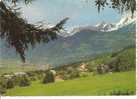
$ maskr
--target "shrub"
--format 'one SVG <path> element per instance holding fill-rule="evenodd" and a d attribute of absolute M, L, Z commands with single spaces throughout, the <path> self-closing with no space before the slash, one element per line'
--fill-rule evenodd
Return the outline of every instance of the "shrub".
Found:
<path fill-rule="evenodd" d="M 30 71 L 26 72 L 26 73 L 32 82 L 33 81 L 34 81 L 38 79 L 40 80 L 42 77 L 41 78 L 42 72 L 40 73 L 37 71 Z"/>
<path fill-rule="evenodd" d="M 0 78 L 1 82 L 0 80 L 0 85 L 4 88 L 9 89 L 14 87 L 15 86 L 14 81 L 12 78 L 8 78 L 2 77 Z"/>
<path fill-rule="evenodd" d="M 15 85 L 13 80 L 11 79 L 7 79 L 5 83 L 6 83 L 6 88 L 9 89 L 14 88 Z"/>
<path fill-rule="evenodd" d="M 33 71 L 29 71 L 25 73 L 29 76 L 27 77 L 32 77 L 36 76 L 34 72 Z"/>
<path fill-rule="evenodd" d="M 5 93 L 6 93 L 6 88 L 1 85 L 0 86 L 0 95 L 1 95 Z"/>
<path fill-rule="evenodd" d="M 27 75 L 22 75 L 21 79 L 20 77 L 19 86 L 22 87 L 29 86 L 31 84 L 29 78 L 28 79 Z"/>
<path fill-rule="evenodd" d="M 0 95 L 4 94 L 5 92 L 6 94 L 6 87 L 4 82 L 4 78 L 2 77 L 0 77 Z"/>
<path fill-rule="evenodd" d="M 26 73 L 32 82 L 33 81 L 34 81 L 38 79 L 37 74 L 36 75 L 35 71 L 30 71 L 26 72 Z"/>
<path fill-rule="evenodd" d="M 43 81 L 44 84 L 48 83 L 55 82 L 55 78 L 53 73 L 49 70 L 48 71 L 47 70 L 44 78 Z"/>
<path fill-rule="evenodd" d="M 107 63 L 112 70 L 113 71 L 117 72 L 122 71 L 127 71 L 133 69 L 135 69 L 136 64 L 135 66 L 136 62 L 135 61 L 136 58 L 135 53 L 135 49 L 127 49 L 129 50 L 125 50 L 120 53 L 118 53 L 115 57 L 111 57 L 113 58 Z"/>
<path fill-rule="evenodd" d="M 33 76 L 31 77 L 29 77 L 31 81 L 36 81 L 37 79 L 37 77 Z"/>
<path fill-rule="evenodd" d="M 88 72 L 93 72 L 94 70 L 94 68 L 90 65 L 87 66 Z"/>
<path fill-rule="evenodd" d="M 115 72 L 118 72 L 122 70 L 121 67 L 120 62 L 122 61 L 118 58 L 112 58 L 112 59 L 108 64 L 111 70 Z"/>
<path fill-rule="evenodd" d="M 108 64 L 112 71 L 117 72 L 123 71 L 127 71 L 131 69 L 132 66 L 131 65 L 129 62 L 130 60 L 125 59 L 120 57 L 115 57 L 117 58 L 113 58 L 109 63 L 110 64 Z"/>
<path fill-rule="evenodd" d="M 75 68 L 68 68 L 67 73 L 66 71 L 65 78 L 68 79 L 72 79 L 80 77 L 80 73 L 79 70 L 78 70 Z"/>
<path fill-rule="evenodd" d="M 97 68 L 97 70 L 96 70 L 98 74 L 103 74 L 103 71 L 101 65 L 98 65 Z"/>
<path fill-rule="evenodd" d="M 98 65 L 96 70 L 98 74 L 100 74 L 107 73 L 111 71 L 108 65 L 102 64 L 100 65 Z"/>
<path fill-rule="evenodd" d="M 20 85 L 19 84 L 21 77 L 19 76 L 13 76 L 12 79 L 14 82 L 15 87 L 16 85 Z"/>
<path fill-rule="evenodd" d="M 78 70 L 74 71 L 76 70 L 72 71 L 70 75 L 70 79 L 76 78 L 80 77 L 80 74 Z"/>

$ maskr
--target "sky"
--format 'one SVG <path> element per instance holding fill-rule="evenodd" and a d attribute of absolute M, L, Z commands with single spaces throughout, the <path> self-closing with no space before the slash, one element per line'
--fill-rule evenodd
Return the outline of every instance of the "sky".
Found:
<path fill-rule="evenodd" d="M 118 13 L 118 11 L 110 8 L 106 8 L 99 13 L 98 14 L 97 8 L 95 5 L 95 4 L 94 0 L 34 0 L 34 2 L 31 2 L 33 3 L 26 6 L 25 5 L 21 5 L 22 7 L 22 13 L 23 17 L 25 17 L 29 22 L 33 23 L 37 23 L 37 22 L 41 21 L 45 23 L 55 24 L 61 20 L 66 17 L 69 17 L 69 19 L 65 26 L 67 28 L 75 27 L 76 26 L 93 25 L 97 24 L 104 21 L 110 23 L 114 23 L 119 21 L 121 17 L 121 14 Z"/>

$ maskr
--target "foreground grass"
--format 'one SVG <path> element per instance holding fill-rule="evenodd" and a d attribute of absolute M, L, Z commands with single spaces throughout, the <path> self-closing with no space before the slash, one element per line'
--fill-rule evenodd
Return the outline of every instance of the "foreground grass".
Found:
<path fill-rule="evenodd" d="M 126 90 L 133 91 L 135 93 L 136 88 L 135 83 L 136 85 L 135 78 L 135 72 L 133 71 L 129 71 L 131 72 L 125 72 L 109 74 L 101 75 L 91 76 L 93 75 L 84 78 L 80 78 L 73 80 L 67 80 L 62 82 L 58 82 L 49 84 L 43 84 L 39 81 L 34 82 L 28 87 L 17 87 L 13 89 L 8 90 L 6 94 L 4 95 L 11 96 L 49 96 L 54 95 L 52 96 L 69 95 L 107 95 L 111 92 L 116 90 L 121 91 L 128 91 Z"/>

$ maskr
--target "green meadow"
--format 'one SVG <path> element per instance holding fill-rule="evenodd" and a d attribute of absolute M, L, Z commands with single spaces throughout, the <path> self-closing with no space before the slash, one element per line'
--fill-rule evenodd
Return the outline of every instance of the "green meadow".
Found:
<path fill-rule="evenodd" d="M 34 81 L 30 86 L 26 87 L 16 87 L 7 91 L 6 96 L 63 96 L 78 96 L 76 95 L 80 96 L 99 95 L 113 95 L 117 94 L 117 95 L 119 94 L 114 92 L 122 92 L 127 93 L 125 92 L 130 92 L 131 95 L 135 95 L 136 85 L 135 71 L 129 71 L 127 72 L 122 72 L 109 74 L 99 75 L 95 75 L 95 76 L 91 74 L 89 76 L 85 77 L 81 77 L 76 79 L 70 80 L 66 80 L 64 81 L 47 84 L 42 84 L 41 81 Z"/>
<path fill-rule="evenodd" d="M 1 91 L 3 96 L 97 96 L 106 95 L 104 96 L 111 95 L 135 95 L 136 91 L 136 82 L 135 61 L 135 48 L 127 48 L 118 52 L 110 54 L 106 54 L 99 56 L 94 59 L 93 59 L 72 64 L 65 65 L 54 68 L 57 74 L 57 75 L 54 76 L 60 75 L 62 80 L 56 80 L 54 77 L 55 81 L 55 82 L 46 83 L 42 83 L 46 76 L 43 73 L 47 75 L 47 71 L 40 71 L 38 67 L 34 66 L 17 66 L 17 65 L 1 67 L 0 72 L 1 78 L 2 80 L 2 76 L 9 74 L 10 75 L 14 72 L 26 72 L 27 74 L 26 78 L 22 79 L 22 80 L 16 76 L 15 78 L 7 80 L 7 81 L 3 79 L 0 84 L 2 89 L 0 91 Z M 103 63 L 106 66 L 110 66 L 112 71 L 106 72 L 108 71 L 102 71 L 106 69 L 104 67 L 101 71 L 96 68 L 102 65 L 104 66 Z M 88 66 L 85 68 L 89 70 L 85 71 L 79 71 L 81 64 Z M 24 85 L 22 87 L 19 82 L 22 82 L 20 83 Z M 50 75 L 48 79 L 47 77 L 46 80 L 50 79 Z M 29 84 L 28 86 L 28 82 L 30 82 Z"/>

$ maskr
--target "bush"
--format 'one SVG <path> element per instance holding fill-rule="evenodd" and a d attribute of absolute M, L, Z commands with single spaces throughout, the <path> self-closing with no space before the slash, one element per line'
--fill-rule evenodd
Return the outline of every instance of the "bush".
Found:
<path fill-rule="evenodd" d="M 70 68 L 72 67 L 68 68 L 66 73 L 65 74 L 65 79 L 72 79 L 80 77 L 80 72 L 75 68 Z"/>
<path fill-rule="evenodd" d="M 135 69 L 136 65 L 136 62 L 135 49 L 129 49 L 127 50 L 126 50 L 118 54 L 114 57 L 107 63 L 112 70 L 112 71 L 116 72 L 123 71 L 127 71 L 133 69 Z"/>
<path fill-rule="evenodd" d="M 93 66 L 89 65 L 87 66 L 88 72 L 93 72 L 94 70 Z"/>
<path fill-rule="evenodd" d="M 19 83 L 21 78 L 20 76 L 13 76 L 12 79 L 14 82 L 15 87 L 16 86 L 20 84 Z"/>
<path fill-rule="evenodd" d="M 5 92 L 6 94 L 6 86 L 4 82 L 4 78 L 2 77 L 0 77 L 0 95 L 4 94 Z"/>
<path fill-rule="evenodd" d="M 110 64 L 108 64 L 112 71 L 117 72 L 123 71 L 127 71 L 131 69 L 132 66 L 131 65 L 129 62 L 130 60 L 119 58 L 121 57 L 115 57 L 117 58 L 113 58 L 109 63 Z"/>
<path fill-rule="evenodd" d="M 102 74 L 107 73 L 111 71 L 108 65 L 102 64 L 100 65 L 98 65 L 96 70 L 98 74 Z"/>
<path fill-rule="evenodd" d="M 39 79 L 39 77 L 42 73 L 43 72 L 40 73 L 36 71 L 30 71 L 26 72 L 28 76 L 30 79 L 31 80 L 33 81 Z"/>
<path fill-rule="evenodd" d="M 13 80 L 11 79 L 7 79 L 5 83 L 6 83 L 6 88 L 9 89 L 14 88 L 15 85 Z"/>
<path fill-rule="evenodd" d="M 0 81 L 1 79 L 0 84 L 2 87 L 7 89 L 14 88 L 15 84 L 14 85 L 14 80 L 12 78 L 8 78 L 2 77 L 1 76 Z"/>
<path fill-rule="evenodd" d="M 98 67 L 97 65 L 97 70 L 96 70 L 98 74 L 103 74 L 103 71 L 101 65 L 99 65 Z"/>
<path fill-rule="evenodd" d="M 33 76 L 31 77 L 29 77 L 31 81 L 36 81 L 37 79 L 37 77 Z"/>
<path fill-rule="evenodd" d="M 26 72 L 26 73 L 32 82 L 33 81 L 34 81 L 38 79 L 37 74 L 36 75 L 35 71 L 30 71 Z"/>
<path fill-rule="evenodd" d="M 29 86 L 31 84 L 29 78 L 28 79 L 27 75 L 22 75 L 21 79 L 20 77 L 19 86 L 22 87 Z"/>
<path fill-rule="evenodd" d="M 44 76 L 45 72 L 46 71 L 41 70 L 38 70 L 34 71 L 35 75 L 37 78 L 37 79 L 42 80 Z"/>
<path fill-rule="evenodd" d="M 55 78 L 53 73 L 49 70 L 48 71 L 47 70 L 44 78 L 43 81 L 44 84 L 49 83 L 55 82 Z"/>
<path fill-rule="evenodd" d="M 76 70 L 72 71 L 70 75 L 70 79 L 76 78 L 80 77 L 80 74 L 78 70 L 74 71 Z"/>
<path fill-rule="evenodd" d="M 0 95 L 1 95 L 5 93 L 6 93 L 6 88 L 1 85 L 0 86 Z"/>
<path fill-rule="evenodd" d="M 122 70 L 121 67 L 120 63 L 120 59 L 118 58 L 112 58 L 110 62 L 108 64 L 111 70 L 115 72 L 118 72 Z"/>

